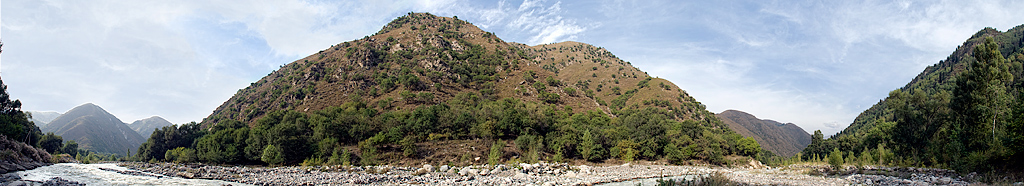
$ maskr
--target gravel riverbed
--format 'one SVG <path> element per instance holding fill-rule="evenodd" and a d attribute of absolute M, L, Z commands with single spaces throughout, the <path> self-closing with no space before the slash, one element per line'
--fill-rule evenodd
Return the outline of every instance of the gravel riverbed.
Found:
<path fill-rule="evenodd" d="M 613 166 L 572 166 L 561 163 L 545 163 L 487 166 L 452 167 L 426 165 L 419 167 L 374 166 L 362 167 L 321 166 L 313 167 L 249 167 L 235 166 L 231 167 L 196 164 L 146 163 L 121 163 L 120 166 L 152 174 L 199 179 L 213 179 L 257 185 L 591 185 L 624 181 L 636 179 L 691 175 L 705 175 L 720 171 L 732 181 L 754 185 L 968 185 L 962 178 L 940 171 L 931 171 L 907 172 L 909 179 L 896 176 L 853 174 L 842 176 L 815 176 L 806 174 L 807 167 L 762 168 L 758 169 L 691 166 L 639 165 L 626 164 Z"/>

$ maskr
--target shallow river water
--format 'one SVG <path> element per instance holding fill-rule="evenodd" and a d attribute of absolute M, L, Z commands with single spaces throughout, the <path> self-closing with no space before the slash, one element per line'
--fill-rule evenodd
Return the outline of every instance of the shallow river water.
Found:
<path fill-rule="evenodd" d="M 87 164 L 61 163 L 37 168 L 32 170 L 15 172 L 24 180 L 41 181 L 45 181 L 51 178 L 56 177 L 89 185 L 249 185 L 238 183 L 215 180 L 193 179 L 188 179 L 164 176 L 160 178 L 149 176 L 138 176 L 121 174 L 113 171 L 101 170 L 100 168 L 112 169 L 122 171 L 128 170 L 127 168 L 118 166 L 115 164 Z"/>

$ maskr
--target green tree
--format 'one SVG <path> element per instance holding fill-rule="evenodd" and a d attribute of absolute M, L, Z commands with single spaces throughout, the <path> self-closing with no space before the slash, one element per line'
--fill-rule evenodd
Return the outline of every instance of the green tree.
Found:
<path fill-rule="evenodd" d="M 7 91 L 7 84 L 6 86 L 0 78 L 0 135 L 6 136 L 11 139 L 29 144 L 36 145 L 42 135 L 41 130 L 30 121 L 27 114 L 21 111 L 22 103 L 18 100 L 10 100 L 10 96 Z"/>
<path fill-rule="evenodd" d="M 65 153 L 70 155 L 73 156 L 77 156 L 78 154 L 78 144 L 73 140 L 69 140 L 68 142 L 64 144 L 60 150 L 61 153 Z"/>
<path fill-rule="evenodd" d="M 592 161 L 596 159 L 594 155 L 596 155 L 594 151 L 600 144 L 596 144 L 595 140 L 589 129 L 584 131 L 582 136 L 580 140 L 579 151 L 580 154 L 584 160 Z"/>
<path fill-rule="evenodd" d="M 844 162 L 843 156 L 843 152 L 838 149 L 839 148 L 834 148 L 832 152 L 828 155 L 828 163 L 832 166 L 833 170 L 837 171 L 841 169 Z"/>
<path fill-rule="evenodd" d="M 268 145 L 264 148 L 261 159 L 262 161 L 271 165 L 279 165 L 284 162 L 285 158 L 283 153 L 281 149 L 273 145 Z"/>
<path fill-rule="evenodd" d="M 61 136 L 55 135 L 54 133 L 50 132 L 43 136 L 42 137 L 39 142 L 38 146 L 43 149 L 52 154 L 57 154 L 60 149 L 62 145 L 63 141 Z"/>
<path fill-rule="evenodd" d="M 492 145 L 490 149 L 490 153 L 488 157 L 488 163 L 492 165 L 496 165 L 500 163 L 501 163 L 501 159 L 503 154 L 502 150 L 505 145 L 503 141 L 499 140 L 500 141 L 497 141 Z"/>
<path fill-rule="evenodd" d="M 952 133 L 947 136 L 949 142 L 946 149 L 946 153 L 951 154 L 955 169 L 963 171 L 976 169 L 978 158 L 987 159 L 990 153 L 984 152 L 1001 145 L 995 138 L 995 126 L 1001 114 L 1010 114 L 1005 112 L 1009 98 L 1005 92 L 1007 82 L 1014 78 L 1009 72 L 1006 62 L 999 49 L 999 45 L 990 37 L 987 37 L 984 44 L 978 45 L 974 48 L 973 56 L 975 60 L 971 62 L 966 71 L 960 74 L 955 80 L 956 86 L 953 91 L 953 98 L 950 104 L 951 109 L 959 115 L 949 129 Z M 970 155 L 976 158 L 963 158 Z"/>
<path fill-rule="evenodd" d="M 741 138 L 738 143 L 739 147 L 739 154 L 745 156 L 753 156 L 760 152 L 761 148 L 757 141 L 750 137 L 744 137 L 746 138 Z"/>

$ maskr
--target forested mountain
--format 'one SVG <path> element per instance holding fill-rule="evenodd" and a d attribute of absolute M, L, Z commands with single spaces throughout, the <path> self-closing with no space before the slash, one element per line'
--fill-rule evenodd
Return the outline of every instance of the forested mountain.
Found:
<path fill-rule="evenodd" d="M 735 110 L 727 110 L 715 115 L 721 120 L 730 127 L 729 128 L 745 137 L 753 137 L 764 149 L 785 157 L 790 157 L 798 153 L 808 145 L 811 141 L 811 135 L 797 125 L 790 123 L 781 123 L 771 120 L 763 119 L 759 119 L 751 114 Z"/>
<path fill-rule="evenodd" d="M 374 35 L 336 45 L 285 65 L 236 93 L 201 123 L 203 130 L 195 124 L 159 129 L 141 149 L 138 157 L 144 160 L 164 158 L 165 152 L 186 162 L 194 155 L 199 162 L 242 162 L 293 163 L 297 161 L 327 159 L 331 162 L 370 164 L 395 162 L 405 158 L 433 157 L 440 152 L 424 150 L 425 146 L 444 144 L 461 146 L 468 141 L 482 141 L 493 146 L 488 159 L 504 161 L 516 156 L 523 161 L 579 159 L 598 161 L 609 159 L 666 159 L 679 163 L 693 159 L 724 164 L 723 156 L 732 154 L 755 155 L 760 149 L 751 138 L 743 138 L 729 129 L 700 103 L 672 83 L 660 78 L 653 78 L 602 48 L 575 42 L 567 42 L 530 46 L 505 41 L 462 20 L 423 13 L 411 13 L 393 20 Z M 463 157 L 429 161 L 466 161 L 465 156 L 475 152 L 450 152 Z M 202 134 L 190 139 L 174 133 Z"/>
<path fill-rule="evenodd" d="M 48 111 L 24 111 L 27 113 L 31 114 L 30 120 L 34 122 L 36 126 L 43 127 L 57 117 L 61 115 L 62 114 L 58 112 Z"/>
<path fill-rule="evenodd" d="M 173 124 L 161 117 L 157 116 L 153 116 L 148 118 L 135 121 L 127 125 L 135 131 L 140 135 L 144 137 L 148 137 L 152 134 L 154 130 L 167 126 L 171 126 Z"/>
<path fill-rule="evenodd" d="M 803 152 L 808 159 L 813 155 L 822 157 L 827 153 L 837 149 L 850 156 L 881 159 L 889 164 L 951 168 L 962 171 L 979 171 L 1012 168 L 1020 169 L 1024 153 L 1022 124 L 1024 120 L 1024 67 L 1024 24 L 1004 32 L 989 28 L 981 30 L 966 41 L 944 60 L 927 68 L 905 86 L 889 93 L 888 97 L 861 113 L 849 127 L 829 139 L 822 139 L 821 132 L 816 132 L 811 144 Z"/>
<path fill-rule="evenodd" d="M 52 132 L 61 137 L 66 141 L 72 140 L 76 141 L 81 149 L 90 150 L 97 152 L 108 153 L 123 155 L 129 154 L 129 151 L 135 151 L 145 139 L 120 120 L 95 104 L 90 103 L 86 103 L 70 110 L 58 117 L 42 128 L 42 132 Z"/>

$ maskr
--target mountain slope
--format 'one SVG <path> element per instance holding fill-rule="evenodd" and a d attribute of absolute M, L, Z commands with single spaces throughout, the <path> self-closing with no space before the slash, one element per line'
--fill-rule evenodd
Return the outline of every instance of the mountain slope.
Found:
<path fill-rule="evenodd" d="M 771 120 L 761 120 L 750 114 L 741 111 L 733 110 L 727 110 L 715 115 L 733 130 L 745 137 L 753 137 L 763 148 L 783 157 L 790 157 L 799 152 L 811 142 L 811 136 L 801 128 L 791 123 L 781 123 Z"/>
<path fill-rule="evenodd" d="M 50 122 L 61 115 L 61 113 L 52 111 L 25 111 L 29 113 L 33 116 L 29 119 L 32 121 L 39 127 L 43 127 Z"/>
<path fill-rule="evenodd" d="M 86 103 L 70 110 L 58 117 L 41 129 L 45 132 L 52 132 L 60 136 L 66 141 L 73 140 L 77 142 L 80 148 L 93 151 L 107 153 L 112 153 L 122 155 L 127 154 L 137 148 L 144 140 L 139 134 L 130 128 L 120 120 L 98 106 L 91 103 Z"/>
<path fill-rule="evenodd" d="M 157 116 L 153 116 L 148 118 L 135 121 L 128 125 L 131 128 L 135 131 L 140 135 L 144 137 L 148 137 L 152 134 L 154 130 L 165 126 L 169 126 L 173 125 L 173 124 L 161 117 Z"/>
<path fill-rule="evenodd" d="M 805 155 L 817 154 L 821 156 L 835 149 L 863 154 L 867 152 L 900 152 L 893 156 L 902 164 L 919 164 L 957 169 L 959 171 L 984 171 L 1024 165 L 1024 161 L 1007 161 L 1024 158 L 1024 148 L 1020 144 L 1024 143 L 1024 94 L 1024 59 L 1024 24 L 1003 32 L 990 28 L 983 29 L 967 40 L 945 59 L 927 68 L 902 88 L 890 92 L 888 96 L 860 114 L 849 127 L 829 139 L 812 139 L 812 143 L 803 151 Z"/>
<path fill-rule="evenodd" d="M 647 106 L 666 108 L 670 105 L 682 105 L 683 109 L 675 111 L 679 119 L 717 120 L 702 105 L 672 83 L 660 78 L 653 78 L 602 48 L 576 42 L 568 42 L 531 46 L 515 43 L 506 43 L 492 33 L 486 32 L 462 20 L 425 14 L 411 14 L 396 19 L 376 34 L 362 39 L 338 44 L 314 54 L 286 65 L 242 90 L 216 109 L 202 124 L 207 125 L 225 119 L 231 119 L 251 123 L 273 110 L 293 110 L 308 113 L 351 101 L 385 105 L 387 110 L 398 110 L 445 102 L 462 93 L 473 92 L 490 99 L 511 97 L 531 102 L 546 102 L 562 106 L 569 106 L 579 111 L 599 109 L 609 114 L 612 109 Z M 410 100 L 423 93 L 432 94 L 427 100 Z M 402 92 L 416 94 L 411 97 Z M 547 82 L 548 76 L 555 82 Z"/>
<path fill-rule="evenodd" d="M 374 35 L 336 45 L 285 65 L 239 91 L 210 114 L 201 124 L 205 134 L 197 139 L 169 142 L 164 139 L 187 139 L 174 134 L 154 135 L 140 149 L 139 157 L 145 159 L 162 159 L 168 150 L 179 147 L 195 149 L 200 161 L 224 163 L 263 161 L 262 152 L 282 152 L 283 161 L 264 161 L 272 164 L 301 162 L 307 158 L 324 158 L 353 151 L 359 158 L 359 164 L 432 162 L 481 163 L 458 157 L 489 156 L 488 151 L 445 151 L 436 149 L 450 145 L 483 149 L 495 144 L 495 161 L 518 157 L 528 162 L 579 159 L 598 161 L 609 159 L 631 160 L 664 158 L 673 164 L 694 160 L 722 164 L 726 155 L 754 155 L 760 150 L 756 143 L 733 132 L 699 102 L 671 82 L 650 76 L 602 48 L 576 42 L 565 42 L 533 46 L 507 42 L 462 20 L 421 13 L 411 13 L 393 20 Z M 499 149 L 502 143 L 517 148 Z"/>

